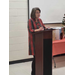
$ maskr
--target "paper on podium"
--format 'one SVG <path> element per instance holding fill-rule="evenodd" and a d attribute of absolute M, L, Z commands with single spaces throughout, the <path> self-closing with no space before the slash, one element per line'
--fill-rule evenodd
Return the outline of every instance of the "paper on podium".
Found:
<path fill-rule="evenodd" d="M 51 27 L 51 29 L 62 29 L 64 27 Z"/>

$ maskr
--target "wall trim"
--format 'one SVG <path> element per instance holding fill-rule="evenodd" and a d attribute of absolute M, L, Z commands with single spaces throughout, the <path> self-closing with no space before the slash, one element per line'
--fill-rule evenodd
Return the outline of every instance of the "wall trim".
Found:
<path fill-rule="evenodd" d="M 21 63 L 26 62 L 32 61 L 33 59 L 34 58 L 30 58 L 26 59 L 22 59 L 20 60 L 9 61 L 9 65 Z"/>
<path fill-rule="evenodd" d="M 21 63 L 25 62 L 29 62 L 33 60 L 33 58 L 27 58 L 29 59 L 24 59 L 12 61 L 9 61 L 9 65 Z M 62 54 L 61 54 L 53 56 L 53 57 L 64 56 L 65 54 L 66 53 Z"/>
<path fill-rule="evenodd" d="M 28 7 L 28 21 L 29 19 L 29 0 L 27 1 Z"/>
<path fill-rule="evenodd" d="M 65 56 L 65 53 L 61 54 L 55 55 L 52 57 L 64 56 Z"/>
<path fill-rule="evenodd" d="M 49 25 L 52 24 L 50 25 L 55 24 L 63 24 L 61 23 L 44 23 L 44 25 Z"/>

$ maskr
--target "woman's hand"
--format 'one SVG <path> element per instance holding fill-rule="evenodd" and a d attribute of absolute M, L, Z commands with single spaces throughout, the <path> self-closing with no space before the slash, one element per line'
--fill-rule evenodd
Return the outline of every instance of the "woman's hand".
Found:
<path fill-rule="evenodd" d="M 50 29 L 49 25 L 47 28 L 46 26 L 46 29 Z"/>
<path fill-rule="evenodd" d="M 45 28 L 41 27 L 38 29 L 33 30 L 36 31 L 34 32 L 45 30 L 43 29 Z"/>
<path fill-rule="evenodd" d="M 42 27 L 40 27 L 39 30 L 40 31 L 44 30 L 44 28 Z"/>

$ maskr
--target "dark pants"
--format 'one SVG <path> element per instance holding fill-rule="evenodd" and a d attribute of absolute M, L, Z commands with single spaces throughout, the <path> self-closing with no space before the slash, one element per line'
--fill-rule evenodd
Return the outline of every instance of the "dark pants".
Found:
<path fill-rule="evenodd" d="M 33 57 L 32 66 L 32 70 L 31 75 L 35 75 L 35 54 Z"/>

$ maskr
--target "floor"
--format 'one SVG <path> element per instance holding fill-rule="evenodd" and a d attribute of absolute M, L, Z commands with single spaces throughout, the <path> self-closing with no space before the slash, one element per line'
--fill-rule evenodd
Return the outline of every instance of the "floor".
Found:
<path fill-rule="evenodd" d="M 31 75 L 31 67 L 32 61 L 28 62 L 22 63 L 17 64 L 9 65 L 9 75 Z M 52 60 L 52 75 L 65 75 L 65 56 L 60 56 L 58 57 L 54 57 L 56 64 L 57 65 L 55 69 L 54 67 L 54 64 Z"/>

